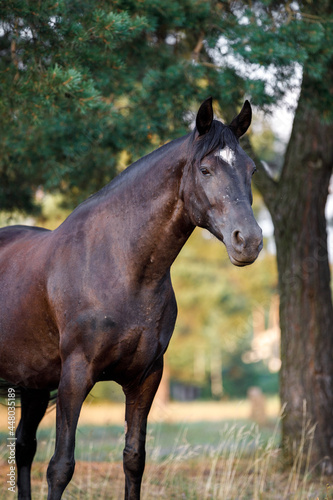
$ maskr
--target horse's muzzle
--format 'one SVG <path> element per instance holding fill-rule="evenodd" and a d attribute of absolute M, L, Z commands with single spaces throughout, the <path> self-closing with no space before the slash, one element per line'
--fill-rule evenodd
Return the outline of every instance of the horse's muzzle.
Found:
<path fill-rule="evenodd" d="M 232 263 L 237 266 L 245 266 L 253 263 L 257 258 L 259 254 L 263 247 L 263 241 L 261 228 L 257 225 L 254 231 L 246 234 L 240 230 L 234 230 L 231 235 L 231 239 L 229 248 L 227 248 L 228 250 L 229 257 Z"/>

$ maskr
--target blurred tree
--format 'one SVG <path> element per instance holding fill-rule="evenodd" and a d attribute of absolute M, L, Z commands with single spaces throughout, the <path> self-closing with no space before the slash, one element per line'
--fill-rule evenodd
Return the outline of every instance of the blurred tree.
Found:
<path fill-rule="evenodd" d="M 306 419 L 317 424 L 314 440 L 312 444 L 312 463 L 317 464 L 326 457 L 328 473 L 333 471 L 333 423 L 332 419 L 333 397 L 333 314 L 327 246 L 325 207 L 333 164 L 333 34 L 332 30 L 333 14 L 333 3 L 327 0 L 322 2 L 255 2 L 242 56 L 244 60 L 268 67 L 274 65 L 275 76 L 273 89 L 276 96 L 283 87 L 283 72 L 289 78 L 293 64 L 287 65 L 288 60 L 302 65 L 302 84 L 292 131 L 281 171 L 272 173 L 261 168 L 255 181 L 271 214 L 274 223 L 279 277 L 280 306 L 281 346 L 282 363 L 280 385 L 281 400 L 287 404 L 282 424 L 284 453 L 291 462 L 295 447 L 302 437 L 304 418 L 304 401 L 306 405 Z"/>
<path fill-rule="evenodd" d="M 276 293 L 277 281 L 276 261 L 273 255 L 267 254 L 260 257 L 260 265 L 241 268 L 231 267 L 227 253 L 218 240 L 210 236 L 207 231 L 197 230 L 193 234 L 172 267 L 172 278 L 175 288 L 179 311 L 173 342 L 170 343 L 167 354 L 173 377 L 188 383 L 194 383 L 202 387 L 209 381 L 209 385 L 216 384 L 215 397 L 221 397 L 221 361 L 223 371 L 226 375 L 224 382 L 228 385 L 227 395 L 234 396 L 228 389 L 235 386 L 232 380 L 233 375 L 231 368 L 234 363 L 235 355 L 249 348 L 247 338 L 253 335 L 253 310 L 259 306 L 268 311 L 271 303 L 272 294 Z M 259 370 L 253 365 L 247 367 L 247 372 Z M 246 387 L 253 385 L 253 379 L 249 378 Z M 214 388 L 209 392 L 214 394 Z M 219 368 L 220 374 L 216 374 Z"/>

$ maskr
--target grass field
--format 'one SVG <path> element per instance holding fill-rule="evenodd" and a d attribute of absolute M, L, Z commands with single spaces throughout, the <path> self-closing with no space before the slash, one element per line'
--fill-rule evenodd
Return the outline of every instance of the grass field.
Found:
<path fill-rule="evenodd" d="M 302 472 L 301 465 L 302 447 L 295 451 L 295 460 L 292 469 L 284 471 L 279 446 L 280 435 L 277 400 L 268 402 L 268 417 L 265 423 L 259 426 L 249 419 L 249 407 L 247 402 L 170 404 L 166 407 L 155 405 L 149 423 L 147 441 L 147 463 L 142 488 L 142 499 L 241 500 L 333 500 L 333 493 L 327 478 L 318 476 L 306 466 Z M 122 405 L 89 404 L 84 407 L 77 432 L 76 459 L 77 463 L 74 476 L 64 495 L 64 499 L 86 500 L 123 499 L 124 479 L 121 460 L 124 443 L 123 415 L 124 410 Z M 33 468 L 33 499 L 43 500 L 47 497 L 46 470 L 48 461 L 53 452 L 55 433 L 53 424 L 54 412 L 50 412 L 38 433 L 38 449 Z M 13 493 L 6 491 L 6 477 L 8 470 L 6 443 L 7 431 L 3 425 L 5 415 L 0 410 L 1 431 L 0 468 L 0 499 L 15 498 Z M 311 440 L 311 428 L 304 428 L 304 440 Z"/>

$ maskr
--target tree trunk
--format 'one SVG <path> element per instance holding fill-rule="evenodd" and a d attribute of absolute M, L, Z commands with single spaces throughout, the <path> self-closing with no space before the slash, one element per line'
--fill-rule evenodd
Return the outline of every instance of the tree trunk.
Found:
<path fill-rule="evenodd" d="M 311 463 L 315 464 L 326 457 L 327 468 L 333 471 L 333 315 L 327 247 L 325 208 L 333 161 L 333 126 L 324 123 L 316 110 L 310 108 L 302 91 L 297 110 L 281 176 L 277 183 L 269 179 L 261 171 L 258 184 L 274 223 L 279 278 L 281 345 L 281 360 L 280 395 L 282 404 L 286 403 L 285 415 L 282 421 L 282 432 L 284 455 L 288 462 L 292 460 L 294 451 L 302 441 L 302 431 L 309 431 L 310 427 L 304 428 L 305 421 L 316 425 L 312 447 Z M 302 87 L 309 89 L 309 82 L 305 75 Z M 312 439 L 308 436 L 307 445 Z"/>

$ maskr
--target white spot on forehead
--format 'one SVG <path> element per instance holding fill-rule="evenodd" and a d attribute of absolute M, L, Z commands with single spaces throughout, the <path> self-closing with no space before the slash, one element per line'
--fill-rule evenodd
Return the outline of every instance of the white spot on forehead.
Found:
<path fill-rule="evenodd" d="M 222 160 L 229 164 L 229 165 L 234 166 L 235 162 L 235 151 L 230 148 L 231 147 L 225 146 L 224 148 L 218 151 L 215 155 L 215 156 L 219 156 Z"/>

